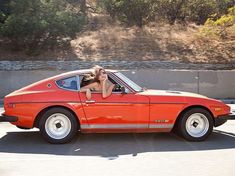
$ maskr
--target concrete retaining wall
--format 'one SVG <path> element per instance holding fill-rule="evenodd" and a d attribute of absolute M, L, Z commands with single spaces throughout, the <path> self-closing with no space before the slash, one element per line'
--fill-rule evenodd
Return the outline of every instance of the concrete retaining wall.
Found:
<path fill-rule="evenodd" d="M 191 92 L 198 93 L 214 98 L 235 98 L 235 71 L 198 71 L 176 70 L 134 70 L 130 71 L 121 71 L 134 81 L 140 85 L 149 88 L 157 89 L 178 90 Z M 17 71 L 0 71 L 0 98 L 15 90 L 25 86 L 34 82 L 51 76 L 56 75 L 64 71 L 33 70 L 32 70 L 21 70 Z"/>

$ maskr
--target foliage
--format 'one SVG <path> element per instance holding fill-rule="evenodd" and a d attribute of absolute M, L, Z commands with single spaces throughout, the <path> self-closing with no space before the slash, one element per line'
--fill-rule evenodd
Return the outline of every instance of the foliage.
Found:
<path fill-rule="evenodd" d="M 214 20 L 212 16 L 212 18 L 208 18 L 204 26 L 201 31 L 202 34 L 208 36 L 219 37 L 224 39 L 230 37 L 231 35 L 235 37 L 235 6 L 228 10 L 228 14 L 222 16 L 218 19 Z"/>
<path fill-rule="evenodd" d="M 184 22 L 189 21 L 195 22 L 198 24 L 204 24 L 208 17 L 209 17 L 213 14 L 217 14 L 217 18 L 225 14 L 228 8 L 234 6 L 234 0 L 99 0 L 99 4 L 102 4 L 105 9 L 110 15 L 112 18 L 116 17 L 120 20 L 129 24 L 135 24 L 139 26 L 152 20 L 157 19 L 166 19 L 170 24 L 174 24 L 176 20 Z"/>
<path fill-rule="evenodd" d="M 197 1 L 190 0 L 187 5 L 186 9 L 186 13 L 188 17 L 189 20 L 197 23 L 198 24 L 204 24 L 208 18 L 212 16 L 212 14 L 215 18 L 219 18 L 226 13 L 227 13 L 228 8 L 232 7 L 234 5 L 234 0 L 195 0 Z"/>
<path fill-rule="evenodd" d="M 159 19 L 162 18 L 167 20 L 170 24 L 174 24 L 176 20 L 183 21 L 185 20 L 185 11 L 184 11 L 187 4 L 188 3 L 187 0 L 157 0 L 156 3 L 156 12 L 157 16 Z"/>
<path fill-rule="evenodd" d="M 94 7 L 89 5 L 87 0 L 4 0 L 0 0 L 0 36 L 5 38 L 12 43 L 12 47 L 19 49 L 23 48 L 29 51 L 29 53 L 34 53 L 35 48 L 40 50 L 44 47 L 63 46 L 72 38 L 76 36 L 76 33 L 82 30 L 86 22 L 86 18 L 92 16 L 88 10 Z M 165 20 L 172 24 L 173 24 L 177 21 L 182 22 L 194 22 L 198 24 L 206 24 L 201 33 L 209 34 L 222 37 L 223 38 L 231 34 L 234 28 L 234 10 L 235 0 L 92 0 L 96 2 L 99 13 L 108 13 L 111 17 L 129 25 L 136 25 L 140 27 L 152 21 Z"/>
<path fill-rule="evenodd" d="M 0 23 L 3 23 L 5 20 L 6 16 L 1 10 L 0 12 Z"/>
<path fill-rule="evenodd" d="M 10 13 L 5 20 L 3 24 L 0 24 L 0 34 L 5 37 L 9 38 L 14 44 L 17 48 L 21 47 L 25 47 L 28 49 L 38 48 L 46 45 L 53 46 L 54 44 L 63 42 L 63 37 L 74 37 L 76 33 L 81 30 L 84 23 L 84 15 L 79 12 L 75 13 L 68 8 L 69 3 L 64 0 L 20 0 L 22 1 L 14 0 L 10 0 L 8 6 L 10 9 Z"/>
<path fill-rule="evenodd" d="M 0 23 L 2 23 L 6 20 L 7 16 L 8 14 L 9 16 L 9 8 L 5 5 L 7 4 L 9 0 L 0 0 Z"/>
<path fill-rule="evenodd" d="M 135 24 L 141 27 L 144 24 L 150 20 L 154 15 L 154 0 L 104 0 L 104 6 L 106 10 L 110 15 L 112 18 L 117 17 L 119 20 L 128 24 L 131 25 Z"/>

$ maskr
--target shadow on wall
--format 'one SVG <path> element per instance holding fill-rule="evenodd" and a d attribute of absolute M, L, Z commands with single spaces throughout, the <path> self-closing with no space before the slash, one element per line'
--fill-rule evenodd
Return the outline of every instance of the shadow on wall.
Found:
<path fill-rule="evenodd" d="M 172 133 L 161 133 L 139 134 L 80 134 L 71 142 L 67 144 L 59 145 L 55 145 L 46 143 L 41 137 L 39 132 L 35 131 L 23 132 L 10 132 L 1 138 L 0 139 L 0 152 L 9 153 L 15 153 L 48 154 L 59 155 L 82 156 L 97 156 L 104 157 L 109 159 L 113 159 L 117 158 L 121 155 L 131 155 L 136 156 L 140 153 L 151 152 L 166 152 L 189 151 L 214 150 L 235 148 L 235 134 L 231 133 L 227 133 L 219 130 L 215 130 L 212 134 L 206 141 L 202 142 L 190 142 L 186 141 Z"/>

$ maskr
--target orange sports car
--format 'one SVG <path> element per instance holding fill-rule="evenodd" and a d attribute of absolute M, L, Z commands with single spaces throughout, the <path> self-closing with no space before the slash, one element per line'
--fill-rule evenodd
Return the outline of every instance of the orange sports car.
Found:
<path fill-rule="evenodd" d="M 92 99 L 87 100 L 85 92 L 79 92 L 83 84 L 85 75 L 92 74 L 92 69 L 69 72 L 45 79 L 11 93 L 4 98 L 4 108 L 5 112 L 0 116 L 0 121 L 9 122 L 22 129 L 39 128 L 42 135 L 49 143 L 65 143 L 70 141 L 79 130 L 82 133 L 112 133 L 116 132 L 121 133 L 131 132 L 135 133 L 150 132 L 170 132 L 174 130 L 187 140 L 194 141 L 201 141 L 206 139 L 211 133 L 213 128 L 225 123 L 230 115 L 230 107 L 220 101 L 197 94 L 177 91 L 163 90 L 150 90 L 142 88 L 118 71 L 112 70 L 106 70 L 109 81 L 115 84 L 112 94 L 108 98 L 103 98 L 100 92 L 92 91 Z"/>

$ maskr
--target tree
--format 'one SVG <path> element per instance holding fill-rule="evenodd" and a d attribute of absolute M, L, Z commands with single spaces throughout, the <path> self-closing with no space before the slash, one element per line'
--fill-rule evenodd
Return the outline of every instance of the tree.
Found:
<path fill-rule="evenodd" d="M 154 16 L 154 0 L 104 0 L 104 5 L 106 10 L 113 18 L 117 17 L 120 21 L 127 23 L 129 25 L 136 25 L 141 27 L 144 24 L 151 20 Z"/>
<path fill-rule="evenodd" d="M 39 0 L 35 1 L 29 0 L 20 0 L 22 1 L 14 0 L 10 0 L 8 7 L 11 13 L 7 17 L 3 24 L 0 25 L 0 34 L 5 37 L 11 40 L 14 45 L 18 48 L 22 48 L 31 49 L 43 47 L 48 46 L 52 46 L 57 43 L 62 43 L 65 37 L 73 37 L 81 30 L 84 23 L 84 14 L 81 12 L 76 13 L 72 11 L 68 8 L 69 3 L 65 0 Z"/>
<path fill-rule="evenodd" d="M 170 24 L 174 24 L 176 20 L 181 21 L 189 21 L 194 22 L 198 24 L 204 24 L 205 22 L 211 15 L 216 14 L 216 17 L 219 18 L 227 12 L 227 9 L 235 5 L 235 0 L 103 0 L 103 5 L 112 18 L 116 18 L 123 22 L 124 22 L 130 25 L 136 25 L 141 26 L 155 19 L 162 19 L 167 20 Z"/>

